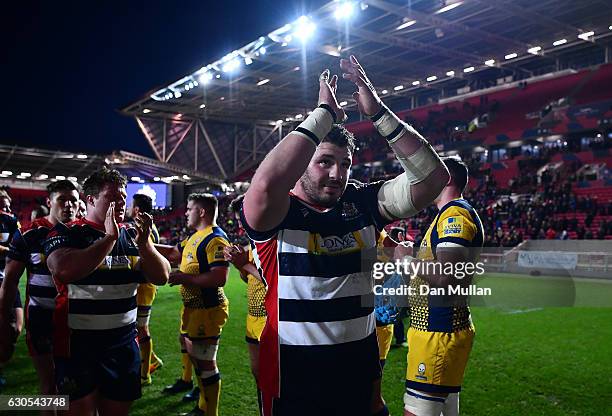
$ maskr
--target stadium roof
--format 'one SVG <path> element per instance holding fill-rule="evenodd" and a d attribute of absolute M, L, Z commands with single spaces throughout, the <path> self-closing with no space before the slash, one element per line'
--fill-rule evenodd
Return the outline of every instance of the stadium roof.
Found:
<path fill-rule="evenodd" d="M 134 117 L 159 159 L 206 172 L 226 181 L 257 163 L 282 135 L 282 124 L 292 124 L 305 117 L 317 98 L 316 80 L 321 69 L 330 68 L 338 74 L 338 59 L 353 54 L 360 59 L 384 100 L 393 107 L 404 109 L 421 105 L 427 100 L 451 97 L 467 86 L 471 91 L 488 86 L 501 77 L 514 81 L 565 69 L 585 67 L 609 61 L 612 35 L 612 9 L 605 0 L 546 0 L 538 2 L 527 0 L 413 0 L 408 7 L 404 0 L 367 0 L 362 2 L 334 1 L 271 32 L 167 85 L 157 87 L 145 96 L 122 109 L 122 113 Z M 341 80 L 338 99 L 348 110 L 351 122 L 360 119 L 350 95 L 355 88 Z"/>
<path fill-rule="evenodd" d="M 169 183 L 175 183 L 182 182 L 188 184 L 204 183 L 215 184 L 221 184 L 217 179 L 195 171 L 138 155 L 129 152 L 121 151 L 108 155 L 77 154 L 61 151 L 56 151 L 34 148 L 27 148 L 16 146 L 0 145 L 0 181 L 15 181 L 14 184 L 23 183 L 34 183 L 45 184 L 51 181 L 63 179 L 69 179 L 80 182 L 93 172 L 105 165 L 117 168 L 133 182 L 158 181 Z"/>

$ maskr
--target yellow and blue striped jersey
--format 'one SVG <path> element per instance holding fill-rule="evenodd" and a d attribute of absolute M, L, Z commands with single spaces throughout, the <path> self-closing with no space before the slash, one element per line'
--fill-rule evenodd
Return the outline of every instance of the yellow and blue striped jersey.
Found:
<path fill-rule="evenodd" d="M 223 248 L 230 245 L 226 234 L 219 226 L 209 226 L 204 229 L 197 231 L 179 244 L 179 249 L 182 253 L 182 257 L 179 269 L 181 272 L 189 274 L 199 274 L 209 272 L 212 267 L 229 267 L 229 263 L 224 258 Z M 191 286 L 181 285 L 181 293 L 183 300 L 184 306 L 197 309 L 213 307 L 224 303 L 227 301 L 222 287 L 206 288 Z"/>
<path fill-rule="evenodd" d="M 447 246 L 459 246 L 468 248 L 470 253 L 466 261 L 476 261 L 483 245 L 484 236 L 482 222 L 473 207 L 465 199 L 454 199 L 441 208 L 424 236 L 418 251 L 417 258 L 424 261 L 437 259 L 436 251 L 438 247 Z M 440 306 L 440 299 L 435 299 L 429 294 L 422 294 L 421 287 L 428 285 L 427 281 L 417 275 L 412 279 L 410 284 L 416 294 L 410 297 L 411 327 L 422 331 L 443 332 L 453 332 L 472 327 L 470 311 L 467 303 L 460 306 Z"/>

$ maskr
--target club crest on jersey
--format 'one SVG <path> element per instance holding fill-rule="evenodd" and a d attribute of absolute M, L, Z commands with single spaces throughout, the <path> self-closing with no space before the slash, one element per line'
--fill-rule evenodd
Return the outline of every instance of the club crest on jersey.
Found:
<path fill-rule="evenodd" d="M 360 216 L 360 212 L 359 211 L 353 202 L 345 202 L 343 203 L 342 214 L 341 213 L 342 217 L 344 220 L 350 220 Z"/>
<path fill-rule="evenodd" d="M 348 233 L 343 236 L 333 236 L 321 237 L 320 244 L 321 247 L 326 249 L 329 252 L 337 252 L 352 249 L 358 247 L 357 241 L 352 233 Z"/>
<path fill-rule="evenodd" d="M 421 362 L 422 363 L 419 363 L 417 370 L 419 374 L 414 377 L 421 380 L 427 380 L 427 377 L 423 374 L 425 374 L 426 368 L 425 364 Z"/>
<path fill-rule="evenodd" d="M 308 216 L 309 212 L 307 208 L 303 207 L 299 210 L 301 211 L 304 218 L 306 218 Z"/>

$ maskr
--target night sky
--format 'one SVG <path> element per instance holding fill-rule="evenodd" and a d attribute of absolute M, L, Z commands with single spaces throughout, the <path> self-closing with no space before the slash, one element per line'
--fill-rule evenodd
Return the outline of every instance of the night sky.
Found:
<path fill-rule="evenodd" d="M 273 30 L 324 4 L 326 0 L 252 0 L 248 1 L 142 0 L 107 1 L 97 0 L 65 1 L 42 0 L 4 3 L 2 13 L 0 58 L 2 71 L 2 129 L 0 133 L 0 143 L 78 152 L 107 153 L 121 149 L 153 157 L 149 147 L 133 119 L 120 115 L 117 110 L 159 86 L 165 85 Z"/>

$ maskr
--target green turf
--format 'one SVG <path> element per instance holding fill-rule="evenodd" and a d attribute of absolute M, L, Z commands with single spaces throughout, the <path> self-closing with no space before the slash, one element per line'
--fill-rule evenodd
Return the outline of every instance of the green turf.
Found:
<path fill-rule="evenodd" d="M 479 285 L 493 288 L 493 295 L 484 301 L 487 306 L 473 307 L 473 315 L 477 335 L 466 373 L 461 402 L 462 413 L 468 415 L 604 415 L 612 402 L 612 357 L 610 346 L 612 335 L 612 311 L 611 307 L 612 283 L 578 280 L 570 284 L 574 295 L 569 296 L 568 281 L 563 279 L 512 277 L 508 275 L 491 274 L 481 278 Z M 218 360 L 223 379 L 220 415 L 257 415 L 254 383 L 250 374 L 248 353 L 244 338 L 244 325 L 246 310 L 245 285 L 233 270 L 226 289 L 230 302 L 230 318 L 223 332 Z M 180 354 L 177 338 L 178 319 L 180 302 L 177 288 L 162 287 L 154 304 L 151 328 L 156 353 L 164 360 L 165 366 L 154 374 L 153 385 L 143 389 L 143 397 L 134 404 L 131 415 L 170 415 L 189 410 L 190 405 L 181 404 L 179 396 L 169 397 L 159 394 L 162 387 L 173 382 L 180 374 Z M 383 392 L 393 415 L 401 415 L 406 353 L 405 347 L 390 350 L 385 369 Z M 34 394 L 37 389 L 35 376 L 22 338 L 13 359 L 5 371 L 10 384 L 3 394 Z M 566 304 L 571 297 L 579 307 L 561 307 L 553 305 Z"/>

